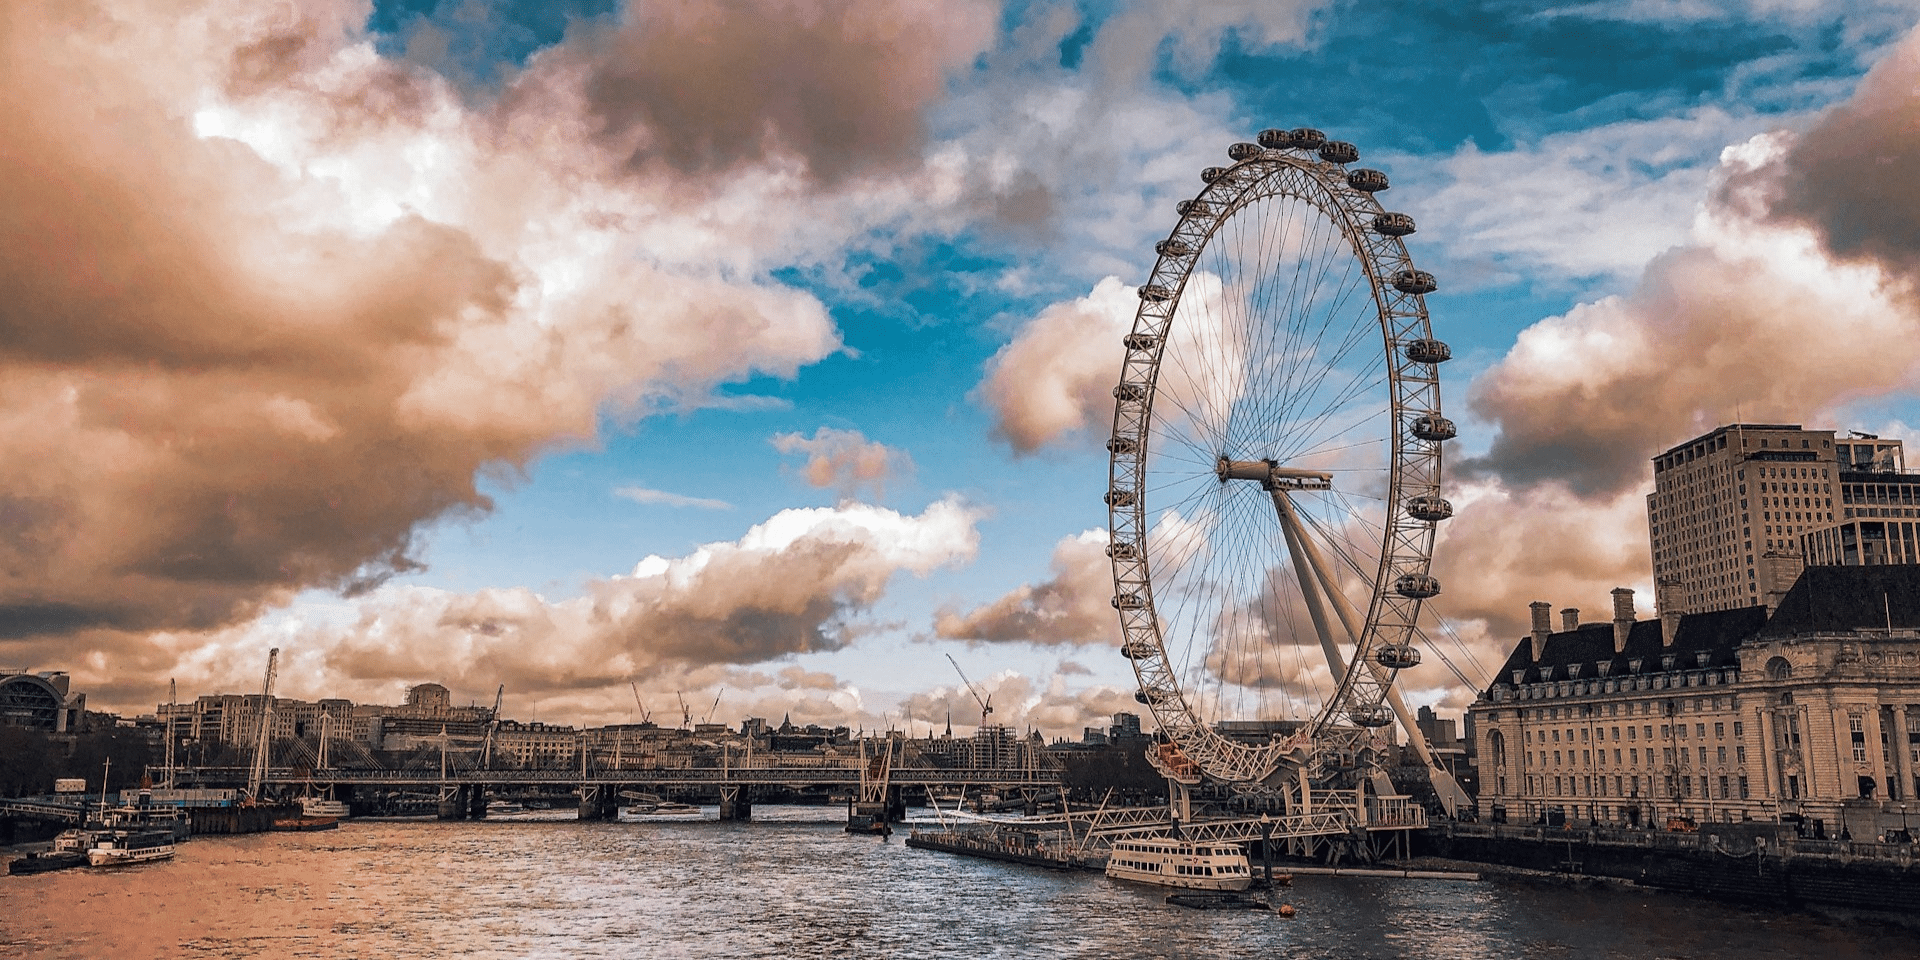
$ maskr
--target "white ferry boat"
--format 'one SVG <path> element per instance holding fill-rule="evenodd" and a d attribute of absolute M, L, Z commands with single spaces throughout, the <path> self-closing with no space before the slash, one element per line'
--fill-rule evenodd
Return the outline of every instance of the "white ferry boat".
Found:
<path fill-rule="evenodd" d="M 347 804 L 338 800 L 309 796 L 305 796 L 298 799 L 303 817 L 319 817 L 346 818 L 351 814 Z"/>
<path fill-rule="evenodd" d="M 98 867 L 171 859 L 175 852 L 174 838 L 165 831 L 133 831 L 115 830 L 99 832 L 87 854 L 89 864 Z"/>
<path fill-rule="evenodd" d="M 1231 844 L 1173 839 L 1135 839 L 1118 841 L 1112 845 L 1105 875 L 1111 878 L 1186 889 L 1232 891 L 1243 891 L 1251 887 L 1252 877 L 1249 862 L 1241 847 Z"/>

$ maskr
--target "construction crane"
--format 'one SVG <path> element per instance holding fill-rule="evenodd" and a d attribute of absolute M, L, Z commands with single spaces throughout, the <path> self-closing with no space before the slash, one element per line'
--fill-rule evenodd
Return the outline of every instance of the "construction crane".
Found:
<path fill-rule="evenodd" d="M 169 686 L 169 705 L 166 725 L 164 758 L 165 770 L 164 788 L 171 789 L 175 788 L 175 718 L 177 714 L 177 687 L 175 681 L 170 677 Z"/>
<path fill-rule="evenodd" d="M 990 692 L 983 698 L 977 689 L 967 677 L 950 653 L 947 657 L 968 690 L 982 708 L 980 727 L 985 728 L 992 712 Z"/>
<path fill-rule="evenodd" d="M 490 716 L 484 744 L 482 763 L 483 769 L 491 769 L 491 754 L 503 704 L 504 690 L 504 683 L 497 688 L 495 701 Z"/>
<path fill-rule="evenodd" d="M 724 687 L 720 687 L 712 706 L 702 723 L 711 723 L 724 694 Z"/>
<path fill-rule="evenodd" d="M 272 692 L 277 670 L 278 648 L 271 648 L 264 679 L 260 717 L 255 746 L 250 768 L 246 792 L 247 798 L 253 802 L 258 802 L 269 767 L 270 742 L 273 716 L 273 699 Z"/>
<path fill-rule="evenodd" d="M 682 709 L 683 718 L 682 730 L 691 729 L 691 718 L 690 709 L 684 698 L 683 692 L 676 692 L 676 696 Z"/>
<path fill-rule="evenodd" d="M 650 712 L 642 701 L 637 688 L 637 682 L 630 681 L 630 686 L 633 692 L 637 707 L 640 712 L 640 721 L 642 725 L 650 723 Z"/>

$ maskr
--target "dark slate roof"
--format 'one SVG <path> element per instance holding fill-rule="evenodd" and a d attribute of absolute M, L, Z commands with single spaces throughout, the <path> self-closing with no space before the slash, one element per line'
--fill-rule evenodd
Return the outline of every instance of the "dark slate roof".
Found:
<path fill-rule="evenodd" d="M 1884 565 L 1876 566 L 1808 566 L 1785 596 L 1760 635 L 1766 639 L 1821 632 L 1842 632 L 1865 628 L 1896 628 L 1920 628 L 1920 565 Z"/>
<path fill-rule="evenodd" d="M 1675 656 L 1672 669 L 1714 668 L 1738 665 L 1737 646 L 1757 635 L 1766 621 L 1766 609 L 1757 606 L 1682 616 L 1672 646 L 1663 645 L 1660 620 L 1640 620 L 1631 627 L 1623 653 L 1614 654 L 1612 621 L 1585 623 L 1575 630 L 1551 633 L 1546 641 L 1542 663 L 1531 662 L 1531 637 L 1522 638 L 1493 679 L 1493 684 L 1514 683 L 1514 671 L 1523 671 L 1522 683 L 1594 678 L 1600 676 L 1598 664 L 1607 663 L 1609 677 L 1633 674 L 1631 661 L 1639 659 L 1641 674 L 1668 669 L 1664 657 Z M 1704 664 L 1699 659 L 1701 653 L 1708 655 Z"/>

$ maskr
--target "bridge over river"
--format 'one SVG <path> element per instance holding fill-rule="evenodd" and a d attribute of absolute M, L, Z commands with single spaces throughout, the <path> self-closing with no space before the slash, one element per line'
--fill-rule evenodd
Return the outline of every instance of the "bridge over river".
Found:
<path fill-rule="evenodd" d="M 889 813 L 904 811 L 903 791 L 916 790 L 945 794 L 993 792 L 1016 801 L 1042 797 L 1060 791 L 1059 771 L 1044 766 L 1000 767 L 892 766 L 884 757 L 849 763 L 787 766 L 775 762 L 727 763 L 717 766 L 680 766 L 627 769 L 342 769 L 268 768 L 259 779 L 261 796 L 325 793 L 349 801 L 369 790 L 437 793 L 444 817 L 482 817 L 489 797 L 535 789 L 566 790 L 579 796 L 582 818 L 600 819 L 612 816 L 623 792 L 664 793 L 696 790 L 719 797 L 722 819 L 749 819 L 756 789 L 844 792 L 855 805 L 883 805 Z M 174 783 L 196 787 L 245 787 L 253 772 L 244 767 L 189 767 L 175 770 Z"/>

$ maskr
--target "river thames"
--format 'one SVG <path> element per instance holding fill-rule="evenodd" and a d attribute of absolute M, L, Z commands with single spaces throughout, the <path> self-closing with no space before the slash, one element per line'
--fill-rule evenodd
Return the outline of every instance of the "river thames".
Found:
<path fill-rule="evenodd" d="M 817 957 L 886 958 L 1259 956 L 1317 958 L 1822 958 L 1920 956 L 1920 933 L 1874 923 L 1844 923 L 1800 913 L 1761 911 L 1634 889 L 1571 889 L 1470 882 L 1304 877 L 1275 897 L 1298 910 L 1291 920 L 1264 912 L 1201 912 L 1165 905 L 1162 890 L 1116 883 L 1097 874 L 1054 872 L 906 848 L 901 841 L 845 836 L 832 808 L 756 808 L 756 822 L 581 823 L 570 820 L 463 823 L 349 821 L 336 831 L 200 838 L 183 844 L 171 863 L 0 878 L 0 956 L 28 958 L 556 958 Z"/>

